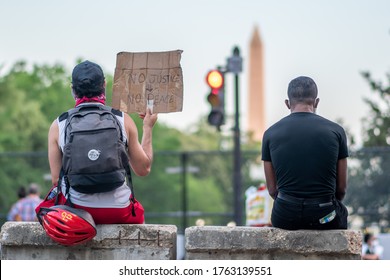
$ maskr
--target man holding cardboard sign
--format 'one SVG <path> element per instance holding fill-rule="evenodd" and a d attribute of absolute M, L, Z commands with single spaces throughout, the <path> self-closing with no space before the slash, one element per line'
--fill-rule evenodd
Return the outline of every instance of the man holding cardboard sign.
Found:
<path fill-rule="evenodd" d="M 106 84 L 104 75 L 100 66 L 90 61 L 84 61 L 76 66 L 72 73 L 72 94 L 75 100 L 75 107 L 64 113 L 54 120 L 49 130 L 48 145 L 48 154 L 53 186 L 43 202 L 37 207 L 36 211 L 41 218 L 55 205 L 64 204 L 86 211 L 91 214 L 95 223 L 100 224 L 128 223 L 135 224 L 144 223 L 144 210 L 141 204 L 135 200 L 131 177 L 130 167 L 139 176 L 147 176 L 151 169 L 153 159 L 152 140 L 152 129 L 157 120 L 157 114 L 152 114 L 150 109 L 139 113 L 143 121 L 143 132 L 141 144 L 138 140 L 138 132 L 134 122 L 128 114 L 112 108 L 105 105 L 105 90 Z M 46 209 L 43 213 L 40 209 Z"/>

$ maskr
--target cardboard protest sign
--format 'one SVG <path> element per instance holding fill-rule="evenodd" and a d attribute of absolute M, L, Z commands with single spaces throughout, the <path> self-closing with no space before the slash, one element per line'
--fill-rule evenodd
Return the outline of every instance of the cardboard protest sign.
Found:
<path fill-rule="evenodd" d="M 180 64 L 182 50 L 173 50 L 175 51 L 157 52 L 141 52 L 137 53 L 127 52 L 121 52 L 117 54 L 116 68 L 114 73 L 113 92 L 112 107 L 128 113 L 145 113 L 148 105 L 151 108 L 153 113 L 164 113 L 182 111 L 183 101 L 183 79 L 182 70 Z"/>

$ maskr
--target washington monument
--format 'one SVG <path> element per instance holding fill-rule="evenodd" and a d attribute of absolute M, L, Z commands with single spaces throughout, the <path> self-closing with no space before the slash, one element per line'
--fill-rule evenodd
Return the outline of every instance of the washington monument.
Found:
<path fill-rule="evenodd" d="M 249 62 L 249 77 L 248 100 L 248 130 L 252 136 L 252 139 L 256 141 L 261 141 L 265 130 L 266 121 L 265 118 L 265 106 L 264 83 L 264 67 L 263 46 L 257 26 L 255 26 L 250 43 Z"/>

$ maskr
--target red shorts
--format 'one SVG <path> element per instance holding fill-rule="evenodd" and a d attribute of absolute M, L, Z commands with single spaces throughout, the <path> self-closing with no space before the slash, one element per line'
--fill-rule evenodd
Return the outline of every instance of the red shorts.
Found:
<path fill-rule="evenodd" d="M 142 205 L 135 199 L 134 207 L 135 213 L 135 218 L 132 214 L 132 209 L 133 205 L 132 201 L 129 206 L 124 208 L 96 208 L 80 206 L 75 204 L 71 205 L 75 208 L 82 209 L 90 213 L 94 220 L 95 224 L 144 224 L 144 209 Z M 36 213 L 38 213 L 41 207 L 48 208 L 55 205 L 56 198 L 48 199 L 48 194 L 43 201 L 35 208 Z M 64 205 L 67 201 L 67 200 L 62 193 L 58 193 L 58 200 L 57 204 Z M 50 189 L 49 193 L 52 191 Z"/>

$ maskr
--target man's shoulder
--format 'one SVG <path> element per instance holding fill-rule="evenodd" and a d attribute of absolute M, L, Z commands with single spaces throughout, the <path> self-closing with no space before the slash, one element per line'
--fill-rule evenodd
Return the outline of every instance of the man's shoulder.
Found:
<path fill-rule="evenodd" d="M 322 116 L 316 115 L 315 115 L 319 120 L 325 124 L 327 124 L 329 126 L 334 128 L 335 129 L 344 131 L 344 128 L 338 123 L 334 121 L 332 121 Z"/>
<path fill-rule="evenodd" d="M 266 134 L 278 129 L 282 126 L 283 126 L 288 123 L 291 117 L 291 115 L 287 115 L 289 116 L 286 116 L 281 119 L 273 124 L 266 130 L 264 134 Z"/>
<path fill-rule="evenodd" d="M 38 195 L 30 195 L 28 196 L 27 196 L 23 198 L 19 201 L 21 205 L 22 204 L 25 205 L 25 204 L 29 204 L 34 202 L 38 202 L 42 201 L 42 197 L 41 199 Z"/>

